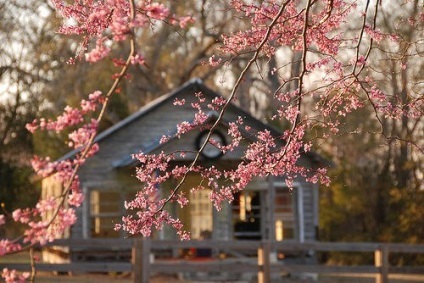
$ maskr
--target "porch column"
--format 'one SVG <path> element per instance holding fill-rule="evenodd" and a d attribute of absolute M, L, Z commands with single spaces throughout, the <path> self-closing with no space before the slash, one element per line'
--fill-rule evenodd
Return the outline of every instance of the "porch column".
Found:
<path fill-rule="evenodd" d="M 277 253 L 276 248 L 270 250 L 269 243 L 276 240 L 275 205 L 276 192 L 275 179 L 273 176 L 269 176 L 268 179 L 267 202 L 267 208 L 268 216 L 267 214 L 268 224 L 268 234 L 266 239 L 268 240 L 268 246 L 266 247 L 267 251 L 264 256 L 265 256 L 265 263 L 269 267 L 270 262 L 274 263 L 278 261 L 277 258 Z M 269 270 L 263 269 L 265 276 L 265 280 L 268 275 L 268 280 L 269 280 Z M 270 281 L 262 281 L 265 282 L 270 282 Z M 259 258 L 259 253 L 258 256 Z"/>
<path fill-rule="evenodd" d="M 267 210 L 267 217 L 268 223 L 267 227 L 268 232 L 265 238 L 272 241 L 275 240 L 275 215 L 274 217 L 275 209 L 275 195 L 276 197 L 275 190 L 274 177 L 270 176 L 268 178 L 268 182 L 267 199 L 266 197 L 267 202 L 266 206 Z"/>
<path fill-rule="evenodd" d="M 298 214 L 297 212 L 298 218 L 298 232 L 299 232 L 298 236 L 299 242 L 304 242 L 305 240 L 304 221 L 304 200 L 303 187 L 301 186 L 300 185 L 297 189 L 297 204 Z"/>
<path fill-rule="evenodd" d="M 318 231 L 319 225 L 319 190 L 318 185 L 314 185 L 312 189 L 313 197 L 313 208 L 314 216 L 313 214 L 314 224 L 314 231 L 315 233 L 314 238 L 315 240 L 319 240 L 319 229 Z"/>
<path fill-rule="evenodd" d="M 83 190 L 83 194 L 85 197 L 85 199 L 82 204 L 82 235 L 83 239 L 88 239 L 89 237 L 89 227 L 90 215 L 89 211 L 90 207 L 90 196 L 88 188 L 85 186 L 81 189 Z"/>

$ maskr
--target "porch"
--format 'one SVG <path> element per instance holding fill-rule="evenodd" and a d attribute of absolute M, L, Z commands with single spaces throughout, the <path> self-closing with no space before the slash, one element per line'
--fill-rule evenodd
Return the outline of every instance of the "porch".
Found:
<path fill-rule="evenodd" d="M 221 211 L 214 209 L 209 195 L 211 191 L 208 187 L 190 194 L 190 189 L 197 186 L 202 182 L 197 175 L 189 175 L 186 182 L 180 190 L 189 196 L 190 204 L 182 209 L 178 203 L 168 203 L 166 209 L 173 215 L 181 219 L 184 224 L 184 229 L 190 233 L 192 239 L 197 240 L 211 239 L 216 240 L 294 240 L 300 242 L 317 239 L 316 231 L 318 224 L 318 191 L 312 184 L 296 182 L 293 189 L 287 188 L 282 178 L 271 178 L 257 179 L 249 184 L 245 190 L 235 194 L 233 203 L 224 202 Z M 125 214 L 124 202 L 131 199 L 132 193 L 128 190 L 104 189 L 105 185 L 102 189 L 91 187 L 84 189 L 88 197 L 82 208 L 82 238 L 113 238 L 126 236 L 113 230 L 114 223 L 119 223 L 121 216 Z M 153 239 L 166 240 L 177 240 L 177 235 L 172 228 L 165 226 L 163 230 L 154 233 Z M 157 192 L 165 194 L 175 185 L 168 183 Z M 73 233 L 74 238 L 79 233 Z"/>

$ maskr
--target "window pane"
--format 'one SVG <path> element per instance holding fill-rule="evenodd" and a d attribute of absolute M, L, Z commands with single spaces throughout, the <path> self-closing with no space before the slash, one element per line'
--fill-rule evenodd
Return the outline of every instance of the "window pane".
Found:
<path fill-rule="evenodd" d="M 294 239 L 295 235 L 295 212 L 294 208 L 295 200 L 295 196 L 294 191 L 292 191 L 287 188 L 283 188 L 279 187 L 281 188 L 276 188 L 275 195 L 275 200 L 274 204 L 275 208 L 274 212 L 275 224 L 275 237 L 278 242 L 285 239 Z"/>
<path fill-rule="evenodd" d="M 90 198 L 90 213 L 93 215 L 105 213 L 120 213 L 121 211 L 122 200 L 120 194 L 117 192 L 109 192 L 95 191 L 91 191 Z"/>
<path fill-rule="evenodd" d="M 191 228 L 191 235 L 193 239 L 202 239 L 209 238 L 213 228 L 212 203 L 209 198 L 210 190 L 208 189 L 204 189 L 196 192 L 190 195 L 190 206 Z"/>
<path fill-rule="evenodd" d="M 92 238 L 100 237 L 111 238 L 115 237 L 119 237 L 119 232 L 115 231 L 114 228 L 115 224 L 119 223 L 121 218 L 123 201 L 120 193 L 111 191 L 102 191 L 94 190 L 90 192 L 90 225 L 91 229 L 90 234 Z"/>

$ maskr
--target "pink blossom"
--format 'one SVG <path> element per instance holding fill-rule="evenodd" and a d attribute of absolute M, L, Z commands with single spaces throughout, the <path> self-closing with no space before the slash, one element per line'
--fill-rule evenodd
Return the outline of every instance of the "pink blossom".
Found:
<path fill-rule="evenodd" d="M 208 103 L 208 108 L 212 109 L 213 110 L 218 111 L 220 108 L 221 107 L 227 103 L 227 100 L 225 98 L 221 97 L 215 97 L 209 105 Z"/>
<path fill-rule="evenodd" d="M 195 114 L 193 124 L 196 125 L 200 125 L 204 124 L 209 117 L 207 114 L 202 111 L 200 111 Z"/>
<path fill-rule="evenodd" d="M 162 4 L 156 3 L 150 3 L 145 6 L 144 9 L 149 17 L 160 20 L 164 20 L 168 15 L 169 14 L 169 10 Z"/>
<path fill-rule="evenodd" d="M 33 133 L 38 129 L 37 120 L 36 119 L 32 121 L 34 122 L 28 123 L 26 124 L 26 128 L 29 132 Z"/>
<path fill-rule="evenodd" d="M 186 241 L 190 240 L 191 236 L 190 238 L 190 233 L 186 231 L 179 230 L 177 233 L 180 238 L 182 241 Z"/>
<path fill-rule="evenodd" d="M 179 136 L 183 134 L 188 132 L 189 131 L 193 128 L 193 124 L 192 126 L 189 122 L 186 121 L 184 121 L 180 123 L 177 126 L 177 136 Z"/>
<path fill-rule="evenodd" d="M 62 237 L 65 231 L 76 222 L 76 217 L 74 209 L 70 208 L 57 207 L 56 205 L 57 210 L 57 214 L 55 218 L 50 220 L 32 221 L 28 223 L 28 228 L 25 232 L 24 243 L 38 244 L 44 245 L 48 242 L 51 242 L 58 238 Z M 43 208 L 44 211 L 48 211 L 50 207 L 46 207 L 48 208 Z"/>
<path fill-rule="evenodd" d="M 386 96 L 377 86 L 373 86 L 370 91 L 370 97 L 375 100 L 381 102 L 379 101 L 383 102 L 386 101 Z"/>
<path fill-rule="evenodd" d="M 194 21 L 193 17 L 189 16 L 185 16 L 187 17 L 181 17 L 179 20 L 179 26 L 184 29 L 189 23 L 193 23 Z"/>
<path fill-rule="evenodd" d="M 164 135 L 163 135 L 160 140 L 159 143 L 162 144 L 163 144 L 169 141 L 170 138 L 168 136 Z"/>
<path fill-rule="evenodd" d="M 374 40 L 377 42 L 379 42 L 383 39 L 384 35 L 382 34 L 380 30 L 377 30 L 373 29 L 367 25 L 364 29 L 367 34 Z"/>
<path fill-rule="evenodd" d="M 91 52 L 85 54 L 85 57 L 86 61 L 91 62 L 97 62 L 104 58 L 105 57 L 110 53 L 110 48 L 108 48 L 105 46 L 104 39 L 98 39 L 97 42 L 96 47 L 90 51 Z"/>
<path fill-rule="evenodd" d="M 90 123 L 83 126 L 72 132 L 68 135 L 70 141 L 72 141 L 72 145 L 76 148 L 78 148 L 83 147 L 87 145 L 91 137 L 96 134 L 97 126 L 97 121 L 93 119 L 92 119 Z"/>
<path fill-rule="evenodd" d="M 173 104 L 176 105 L 181 106 L 185 105 L 185 101 L 186 103 L 185 99 L 181 99 L 181 100 L 177 98 L 176 97 Z"/>
<path fill-rule="evenodd" d="M 4 268 L 2 272 L 2 277 L 4 278 L 6 283 L 24 283 L 29 278 L 30 274 L 29 272 L 24 272 L 21 274 L 14 270 L 10 270 L 6 268 Z"/>
<path fill-rule="evenodd" d="M 52 196 L 51 196 L 46 199 L 42 199 L 36 204 L 36 208 L 40 214 L 42 214 L 48 211 L 52 211 L 58 206 L 56 198 Z"/>
<path fill-rule="evenodd" d="M 188 206 L 189 200 L 185 196 L 183 192 L 180 192 L 177 197 L 177 201 L 180 205 L 182 207 L 186 206 L 187 204 Z"/>
<path fill-rule="evenodd" d="M 136 64 L 140 65 L 144 65 L 145 63 L 144 57 L 142 55 L 138 54 L 137 54 L 131 58 L 131 64 L 135 65 Z"/>
<path fill-rule="evenodd" d="M 209 60 L 209 64 L 213 67 L 217 67 L 221 64 L 222 60 L 223 59 L 218 58 L 220 59 L 216 59 L 215 56 L 216 55 L 214 55 L 210 57 Z"/>
<path fill-rule="evenodd" d="M 21 245 L 10 241 L 6 239 L 1 239 L 0 242 L 0 256 L 4 256 L 3 255 L 15 252 L 18 252 L 22 250 L 22 249 Z"/>
<path fill-rule="evenodd" d="M 15 222 L 27 223 L 30 221 L 31 211 L 28 209 L 23 210 L 21 209 L 17 209 L 12 212 L 12 217 Z"/>
<path fill-rule="evenodd" d="M 102 103 L 102 99 L 101 95 L 102 95 L 101 91 L 96 91 L 90 94 L 89 95 L 89 100 L 85 100 L 83 99 L 80 104 L 81 106 L 81 111 L 84 113 L 92 112 L 96 110 L 100 103 Z"/>

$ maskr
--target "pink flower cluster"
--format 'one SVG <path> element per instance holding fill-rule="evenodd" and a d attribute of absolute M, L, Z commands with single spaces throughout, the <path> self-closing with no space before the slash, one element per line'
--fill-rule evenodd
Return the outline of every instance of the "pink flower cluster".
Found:
<path fill-rule="evenodd" d="M 10 241 L 6 239 L 2 239 L 1 241 L 0 239 L 0 256 L 2 256 L 6 254 L 10 254 L 11 253 L 20 251 L 22 247 L 21 245 Z"/>
<path fill-rule="evenodd" d="M 117 224 L 115 228 L 117 230 L 121 229 L 131 234 L 142 234 L 147 237 L 151 234 L 152 230 L 157 229 L 161 229 L 165 222 L 175 229 L 182 239 L 189 239 L 189 234 L 183 228 L 181 221 L 170 215 L 164 208 L 166 201 L 176 201 L 182 206 L 186 206 L 188 202 L 184 194 L 176 194 L 169 199 L 163 198 L 161 200 L 158 190 L 158 186 L 170 178 L 180 178 L 188 171 L 188 167 L 176 167 L 172 170 L 169 170 L 169 164 L 174 158 L 174 156 L 161 153 L 157 155 L 147 155 L 140 153 L 133 156 L 143 164 L 137 169 L 136 176 L 144 185 L 144 189 L 136 194 L 135 200 L 125 203 L 125 207 L 130 211 L 136 211 L 136 212 L 122 218 L 122 224 Z"/>
<path fill-rule="evenodd" d="M 60 207 L 57 202 L 54 207 L 45 211 L 46 213 L 42 214 L 46 220 L 36 221 L 31 221 L 27 224 L 29 228 L 25 231 L 24 243 L 39 244 L 43 245 L 56 239 L 61 238 L 64 234 L 76 221 L 76 216 L 74 208 L 66 208 Z M 47 218 L 52 216 L 52 214 L 56 214 L 54 218 Z"/>
<path fill-rule="evenodd" d="M 32 122 L 27 124 L 26 127 L 33 134 L 37 129 L 53 131 L 59 132 L 63 130 L 72 126 L 76 126 L 84 121 L 84 116 L 91 112 L 95 111 L 103 102 L 103 98 L 100 91 L 96 91 L 89 95 L 89 100 L 82 100 L 80 104 L 80 109 L 75 108 L 68 106 L 65 107 L 63 114 L 57 117 L 56 121 L 50 120 L 46 121 L 43 117 L 39 121 L 36 119 Z"/>
<path fill-rule="evenodd" d="M 257 141 L 250 144 L 242 161 L 235 170 L 227 170 L 222 173 L 212 170 L 203 170 L 201 174 L 210 181 L 208 184 L 213 190 L 211 194 L 211 199 L 218 210 L 220 209 L 223 201 L 232 201 L 234 193 L 241 191 L 251 182 L 252 178 L 257 176 L 264 177 L 269 175 L 278 176 L 286 176 L 286 183 L 288 187 L 293 187 L 293 182 L 298 176 L 302 176 L 324 181 L 328 184 L 326 179 L 321 176 L 323 171 L 313 172 L 306 168 L 299 166 L 298 162 L 301 155 L 301 151 L 309 147 L 302 142 L 304 132 L 304 128 L 300 128 L 292 133 L 288 132 L 283 136 L 281 140 L 277 140 L 267 130 L 256 133 Z M 226 185 L 218 185 L 221 178 L 226 181 Z"/>
<path fill-rule="evenodd" d="M 205 102 L 205 98 L 203 98 L 201 93 L 197 93 L 195 94 L 199 101 L 191 103 L 191 107 L 196 110 L 193 121 L 190 122 L 186 121 L 181 122 L 177 124 L 177 132 L 175 136 L 179 138 L 184 134 L 196 128 L 201 128 L 202 125 L 207 121 L 209 117 L 202 108 L 201 103 Z M 180 100 L 176 98 L 173 104 L 177 106 L 182 106 L 186 103 L 185 99 Z M 168 135 L 168 137 L 164 136 L 161 141 L 161 144 L 170 138 Z"/>
<path fill-rule="evenodd" d="M 301 1 L 286 1 L 281 4 L 277 4 L 274 0 L 261 1 L 260 4 L 246 4 L 242 0 L 232 1 L 232 4 L 238 12 L 250 20 L 252 28 L 245 31 L 242 31 L 223 37 L 224 43 L 222 51 L 228 53 L 237 54 L 247 51 L 251 51 L 258 47 L 265 35 L 268 26 L 278 13 L 282 5 L 284 9 L 283 12 L 272 29 L 269 39 L 265 44 L 262 50 L 263 53 L 269 56 L 274 55 L 275 51 L 278 46 L 293 46 L 294 50 L 303 50 L 303 31 L 305 23 L 305 9 L 302 9 Z M 340 0 L 326 0 L 316 7 L 308 18 L 307 42 L 308 48 L 314 47 L 319 51 L 331 55 L 336 55 L 341 42 L 336 32 L 346 17 L 354 6 L 346 1 Z M 331 8 L 331 17 L 327 16 Z"/>
<path fill-rule="evenodd" d="M 65 208 L 60 205 L 60 199 L 51 196 L 45 199 L 41 199 L 37 204 L 35 208 L 18 209 L 12 212 L 13 221 L 26 224 L 28 228 L 24 231 L 23 243 L 40 244 L 42 245 L 60 237 L 76 220 L 75 211 L 71 208 Z M 17 251 L 22 247 L 11 242 L 6 241 L 2 241 L 2 248 L 5 253 L 8 253 L 12 251 Z"/>
<path fill-rule="evenodd" d="M 135 28 L 141 28 L 153 25 L 155 21 L 163 21 L 170 17 L 170 22 L 183 28 L 193 21 L 193 18 L 188 16 L 178 17 L 170 14 L 169 10 L 164 4 L 152 1 L 134 1 L 134 8 L 128 0 L 117 0 L 95 1 L 87 0 L 70 2 L 62 0 L 52 0 L 54 7 L 64 19 L 72 19 L 72 24 L 65 25 L 58 31 L 63 34 L 72 35 L 77 35 L 83 38 L 81 45 L 79 57 L 84 53 L 86 61 L 91 62 L 97 62 L 109 55 L 113 44 L 116 42 L 122 41 L 133 35 L 131 30 Z M 133 64 L 145 63 L 140 57 L 133 60 Z M 94 43 L 94 48 L 89 48 L 92 43 Z"/>
<path fill-rule="evenodd" d="M 45 119 L 35 120 L 31 123 L 27 125 L 27 129 L 33 132 L 37 130 L 46 130 L 58 132 L 74 127 L 80 127 L 69 134 L 69 145 L 78 150 L 82 150 L 89 147 L 85 158 L 81 158 L 81 153 L 77 153 L 77 158 L 70 160 L 62 160 L 53 162 L 48 158 L 43 158 L 36 156 L 30 161 L 36 173 L 41 177 L 54 176 L 57 182 L 63 185 L 63 192 L 58 192 L 58 195 L 48 196 L 38 201 L 34 208 L 17 209 L 11 213 L 7 219 L 4 215 L 0 215 L 0 225 L 4 225 L 9 219 L 22 224 L 26 227 L 22 238 L 24 245 L 43 244 L 50 242 L 62 236 L 76 221 L 75 207 L 80 206 L 84 198 L 79 186 L 79 181 L 75 173 L 76 168 L 82 164 L 87 157 L 95 153 L 97 149 L 97 145 L 90 145 L 90 139 L 96 134 L 97 124 L 96 120 L 92 120 L 84 124 L 84 117 L 99 108 L 97 107 L 104 102 L 101 92 L 97 91 L 89 95 L 88 100 L 82 100 L 79 108 L 66 107 L 63 113 L 55 120 L 50 120 L 46 121 Z M 14 252 L 18 252 L 25 247 L 10 240 L 0 240 L 0 255 Z M 4 271 L 2 276 L 9 282 L 22 282 L 27 278 L 23 275 L 19 275 L 14 271 Z M 67 199 L 62 199 L 67 195 Z"/>
<path fill-rule="evenodd" d="M 14 270 L 10 270 L 6 268 L 4 268 L 1 276 L 4 278 L 6 283 L 24 283 L 30 277 L 30 273 L 28 272 L 24 272 L 21 274 Z"/>
<path fill-rule="evenodd" d="M 98 122 L 96 120 L 92 119 L 90 122 L 75 130 L 69 134 L 69 138 L 70 142 L 68 143 L 69 147 L 80 148 L 86 147 L 91 137 L 95 135 L 97 131 Z"/>
<path fill-rule="evenodd" d="M 111 49 L 105 46 L 105 44 L 106 38 L 98 38 L 96 44 L 95 48 L 93 49 L 89 52 L 85 54 L 85 60 L 89 62 L 97 62 L 109 55 Z"/>

